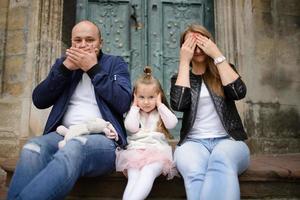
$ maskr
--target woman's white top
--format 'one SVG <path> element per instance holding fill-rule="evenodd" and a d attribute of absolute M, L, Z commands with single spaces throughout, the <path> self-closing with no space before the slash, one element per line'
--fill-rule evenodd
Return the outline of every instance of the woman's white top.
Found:
<path fill-rule="evenodd" d="M 202 82 L 200 95 L 199 97 L 197 111 L 195 121 L 192 128 L 189 133 L 188 136 L 190 138 L 200 139 L 209 138 L 223 137 L 227 135 L 226 131 L 223 126 L 221 121 L 216 111 L 215 107 L 208 90 L 204 82 Z"/>
<path fill-rule="evenodd" d="M 94 87 L 89 76 L 85 73 L 83 73 L 82 79 L 81 79 L 76 88 L 72 96 L 68 105 L 68 108 L 63 118 L 62 123 L 65 127 L 68 127 L 72 125 L 80 124 L 84 123 L 88 120 L 95 119 L 96 117 L 101 118 L 102 118 L 102 116 L 96 101 Z"/>

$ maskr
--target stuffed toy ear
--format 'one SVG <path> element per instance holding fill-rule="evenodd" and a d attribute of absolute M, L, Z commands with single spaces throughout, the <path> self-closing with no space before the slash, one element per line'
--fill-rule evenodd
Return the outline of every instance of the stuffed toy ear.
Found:
<path fill-rule="evenodd" d="M 59 142 L 58 145 L 59 149 L 63 148 L 65 146 L 66 142 L 66 137 L 65 137 L 69 131 L 70 130 L 65 127 L 66 126 L 61 125 L 57 127 L 56 132 L 61 135 L 64 136 L 64 139 Z"/>
<path fill-rule="evenodd" d="M 69 129 L 68 130 L 65 126 L 61 125 L 57 127 L 56 132 L 61 135 L 64 136 L 66 135 Z"/>

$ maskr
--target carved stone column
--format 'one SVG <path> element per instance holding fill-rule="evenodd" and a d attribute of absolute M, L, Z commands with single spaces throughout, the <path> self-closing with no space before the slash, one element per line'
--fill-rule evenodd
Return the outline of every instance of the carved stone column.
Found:
<path fill-rule="evenodd" d="M 36 30 L 37 30 L 36 35 L 36 53 L 34 61 L 36 62 L 33 66 L 33 72 L 34 76 L 32 80 L 32 89 L 40 82 L 46 77 L 52 65 L 57 57 L 60 57 L 61 53 L 62 46 L 62 34 L 63 0 L 43 0 L 38 2 L 38 12 L 37 14 L 38 18 Z M 29 137 L 35 135 L 40 135 L 43 129 L 49 110 L 42 111 L 37 109 L 31 104 L 31 110 L 29 120 L 29 128 L 30 126 L 29 135 L 24 136 L 25 141 Z"/>
<path fill-rule="evenodd" d="M 1 53 L 1 61 L 4 65 L 0 65 L 0 69 L 1 91 L 0 106 L 2 113 L 0 125 L 0 144 L 3 143 L 6 150 L 10 154 L 3 152 L 0 156 L 6 156 L 17 155 L 18 148 L 30 137 L 41 134 L 48 112 L 37 112 L 31 101 L 32 90 L 47 74 L 56 57 L 61 55 L 62 41 L 61 37 L 63 6 L 63 0 L 9 0 L 6 5 L 7 9 L 1 8 L 6 14 L 7 18 L 0 24 L 3 30 L 1 34 L 4 41 L 0 48 L 4 48 L 4 53 Z"/>
<path fill-rule="evenodd" d="M 39 83 L 48 73 L 50 68 L 53 63 L 54 59 L 61 55 L 61 50 L 62 46 L 61 42 L 62 40 L 62 26 L 63 4 L 63 0 L 42 0 L 39 6 L 40 8 L 39 16 L 38 41 L 38 66 L 36 69 L 36 83 Z"/>
<path fill-rule="evenodd" d="M 20 148 L 25 140 L 35 134 L 40 134 L 44 122 L 42 114 L 36 114 L 35 110 L 31 104 L 31 100 L 32 88 L 45 77 L 53 61 L 61 52 L 61 36 L 63 0 L 1 0 L 0 3 L 1 18 L 0 23 L 0 41 L 2 41 L 0 45 L 0 108 L 1 112 L 0 121 L 0 159 L 4 158 L 17 156 Z M 38 132 L 34 129 L 40 129 Z"/>
<path fill-rule="evenodd" d="M 247 55 L 252 55 L 253 48 L 251 48 L 253 40 L 253 31 L 248 29 L 252 27 L 252 16 L 251 12 L 252 8 L 251 1 L 245 0 L 215 0 L 214 2 L 215 10 L 215 29 L 216 41 L 219 47 L 229 62 L 233 63 L 237 68 L 241 76 L 242 76 L 251 61 L 251 56 L 244 56 Z M 245 107 L 245 103 L 243 101 L 239 101 L 237 105 L 243 119 Z"/>
<path fill-rule="evenodd" d="M 235 64 L 239 70 L 240 73 L 242 73 L 243 63 L 245 63 L 245 51 L 250 49 L 246 49 L 253 37 L 251 31 L 247 30 L 247 27 L 252 27 L 251 12 L 251 1 L 243 0 L 224 0 L 220 1 L 216 0 L 214 1 L 215 9 L 215 32 L 217 44 L 225 55 L 229 62 L 231 62 Z"/>

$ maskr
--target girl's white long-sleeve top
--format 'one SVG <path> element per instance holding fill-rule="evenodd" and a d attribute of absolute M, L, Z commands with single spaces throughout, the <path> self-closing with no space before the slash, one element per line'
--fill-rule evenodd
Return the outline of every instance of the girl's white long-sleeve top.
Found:
<path fill-rule="evenodd" d="M 167 129 L 171 129 L 175 127 L 178 121 L 176 115 L 169 110 L 163 103 L 154 110 L 148 113 L 141 111 L 139 107 L 135 106 L 131 106 L 131 108 L 126 117 L 125 122 L 125 128 L 129 131 L 127 139 L 128 140 L 128 144 L 127 148 L 142 149 L 150 146 L 158 149 L 162 145 L 168 144 L 164 134 L 157 131 L 157 125 L 161 117 L 162 121 Z"/>

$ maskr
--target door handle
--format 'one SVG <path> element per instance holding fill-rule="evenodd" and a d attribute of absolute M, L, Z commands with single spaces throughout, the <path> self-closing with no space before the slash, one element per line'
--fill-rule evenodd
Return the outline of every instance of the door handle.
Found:
<path fill-rule="evenodd" d="M 131 23 L 132 21 L 133 23 L 133 27 L 135 27 L 135 30 L 141 29 L 142 27 L 142 23 L 138 22 L 138 21 L 137 17 L 138 18 L 136 9 L 137 5 L 135 4 L 133 4 L 132 6 L 131 4 L 132 12 L 130 16 Z"/>

